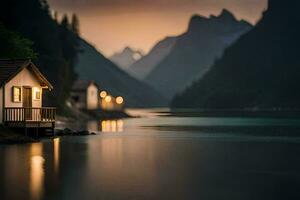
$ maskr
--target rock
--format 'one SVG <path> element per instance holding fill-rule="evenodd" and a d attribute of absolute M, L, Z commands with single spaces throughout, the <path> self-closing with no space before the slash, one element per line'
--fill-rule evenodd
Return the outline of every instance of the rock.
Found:
<path fill-rule="evenodd" d="M 77 135 L 90 135 L 89 131 L 85 130 L 81 131 L 77 131 L 76 134 Z"/>
<path fill-rule="evenodd" d="M 56 129 L 55 132 L 57 136 L 83 136 L 92 135 L 96 135 L 96 133 L 95 132 L 91 132 L 91 134 L 89 131 L 85 130 L 78 131 L 74 131 L 68 128 L 66 128 L 62 130 L 60 129 Z"/>
<path fill-rule="evenodd" d="M 63 135 L 72 135 L 74 133 L 71 129 L 67 128 L 66 127 L 63 131 Z"/>
<path fill-rule="evenodd" d="M 60 136 L 62 136 L 64 133 L 64 131 L 60 129 L 56 129 L 55 131 L 55 135 Z"/>

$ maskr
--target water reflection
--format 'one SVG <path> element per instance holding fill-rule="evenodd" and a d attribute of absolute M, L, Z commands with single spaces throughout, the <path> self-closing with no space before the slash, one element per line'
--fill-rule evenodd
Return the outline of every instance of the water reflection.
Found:
<path fill-rule="evenodd" d="M 105 121 L 101 121 L 101 124 L 100 131 L 105 132 L 123 132 L 124 128 L 124 124 L 123 120 L 103 120 Z"/>
<path fill-rule="evenodd" d="M 88 121 L 86 127 L 87 125 L 87 130 L 91 132 L 94 132 L 101 131 L 100 128 L 99 122 L 97 121 Z"/>
<path fill-rule="evenodd" d="M 30 148 L 30 189 L 31 199 L 35 200 L 37 199 L 41 199 L 41 198 L 43 195 L 44 171 L 44 166 L 45 160 L 43 156 L 42 155 L 43 147 L 41 143 L 34 143 L 36 144 L 32 144 Z"/>
<path fill-rule="evenodd" d="M 56 175 L 58 172 L 59 165 L 60 151 L 60 138 L 56 138 L 54 139 L 53 140 L 53 147 L 54 163 L 54 169 Z"/>

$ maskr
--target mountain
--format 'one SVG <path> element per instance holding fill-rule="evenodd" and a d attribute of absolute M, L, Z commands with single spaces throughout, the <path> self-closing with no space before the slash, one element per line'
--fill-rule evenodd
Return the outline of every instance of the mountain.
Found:
<path fill-rule="evenodd" d="M 134 63 L 138 60 L 143 57 L 143 53 L 142 52 L 138 50 L 134 50 L 129 47 L 125 47 L 123 51 L 113 54 L 109 59 L 119 67 L 124 70 L 127 71 L 128 68 Z"/>
<path fill-rule="evenodd" d="M 159 64 L 171 51 L 176 42 L 177 37 L 168 37 L 163 40 L 159 42 L 151 49 L 149 53 L 133 64 L 129 67 L 128 72 L 129 73 L 133 76 L 141 80 L 142 80 L 153 70 L 155 66 Z"/>
<path fill-rule="evenodd" d="M 148 107 L 161 106 L 166 105 L 165 99 L 156 91 L 152 88 L 146 84 L 131 77 L 125 72 L 120 69 L 113 63 L 107 59 L 91 45 L 83 39 L 80 39 L 81 52 L 78 57 L 78 62 L 75 69 L 79 76 L 79 79 L 88 80 L 95 80 L 103 90 L 106 90 L 110 93 L 115 96 L 119 95 L 125 97 L 126 105 L 132 107 Z"/>
<path fill-rule="evenodd" d="M 148 84 L 151 85 L 167 97 L 172 98 L 177 93 L 183 90 L 195 80 L 201 77 L 206 72 L 216 59 L 222 56 L 224 49 L 231 44 L 243 34 L 250 30 L 252 26 L 244 20 L 239 21 L 228 10 L 223 10 L 219 16 L 202 17 L 202 16 L 195 15 L 191 18 L 187 32 L 177 37 L 176 43 L 169 54 L 159 63 L 145 79 Z"/>
<path fill-rule="evenodd" d="M 223 57 L 217 61 L 208 73 L 184 92 L 173 100 L 172 105 L 174 107 L 222 108 L 253 108 L 257 109 L 264 108 L 287 108 L 291 109 L 300 108 L 300 86 L 299 82 L 300 78 L 300 61 L 299 56 L 300 36 L 300 17 L 299 13 L 300 7 L 300 2 L 293 0 L 269 0 L 269 6 L 260 22 L 249 32 L 240 38 L 239 40 L 226 50 Z"/>

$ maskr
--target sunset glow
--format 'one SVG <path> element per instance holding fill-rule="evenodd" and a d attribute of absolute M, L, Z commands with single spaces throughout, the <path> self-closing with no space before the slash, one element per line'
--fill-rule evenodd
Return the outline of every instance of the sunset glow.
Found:
<path fill-rule="evenodd" d="M 158 41 L 166 37 L 181 34 L 187 29 L 189 19 L 194 13 L 208 16 L 212 14 L 217 15 L 224 8 L 231 10 L 240 19 L 242 18 L 254 23 L 261 18 L 261 13 L 267 6 L 267 0 L 200 0 L 196 1 L 190 0 L 181 0 L 153 1 L 145 0 L 141 1 L 129 0 L 103 1 L 104 0 L 80 0 L 76 1 L 66 0 L 50 0 L 49 3 L 53 10 L 57 10 L 60 14 L 65 13 L 76 13 L 80 19 L 80 31 L 83 37 L 94 45 L 103 53 L 108 56 L 128 46 L 139 49 L 141 49 L 147 53 L 152 46 Z"/>

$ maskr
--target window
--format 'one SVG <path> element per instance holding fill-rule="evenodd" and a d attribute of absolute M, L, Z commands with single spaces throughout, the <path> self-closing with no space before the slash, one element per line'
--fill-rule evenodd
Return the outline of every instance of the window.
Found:
<path fill-rule="evenodd" d="M 41 98 L 41 92 L 39 88 L 35 87 L 33 89 L 33 96 L 34 98 L 32 99 L 36 100 L 40 100 Z"/>
<path fill-rule="evenodd" d="M 41 92 L 40 91 L 36 91 L 35 94 L 35 100 L 40 100 L 41 98 Z"/>
<path fill-rule="evenodd" d="M 13 102 L 21 102 L 21 87 L 18 87 L 14 86 L 12 91 L 13 95 L 12 93 Z"/>

